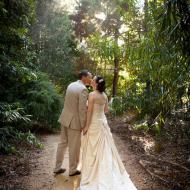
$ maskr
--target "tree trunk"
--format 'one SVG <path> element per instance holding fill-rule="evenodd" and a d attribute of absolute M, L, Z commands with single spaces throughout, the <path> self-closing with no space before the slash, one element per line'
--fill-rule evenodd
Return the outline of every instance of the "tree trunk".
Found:
<path fill-rule="evenodd" d="M 114 57 L 114 73 L 113 84 L 112 95 L 113 97 L 117 96 L 118 87 L 119 71 L 119 56 L 117 50 L 115 50 Z M 119 29 L 117 28 L 119 28 L 118 26 L 115 30 L 115 36 L 114 34 L 115 38 L 115 41 L 117 45 L 118 48 Z"/>
<path fill-rule="evenodd" d="M 151 80 L 149 79 L 147 80 L 146 81 L 146 90 L 147 96 L 150 96 L 151 86 Z"/>
<path fill-rule="evenodd" d="M 118 86 L 119 72 L 119 60 L 117 56 L 114 58 L 114 72 L 113 85 L 113 89 L 112 93 L 113 97 L 117 96 Z"/>
<path fill-rule="evenodd" d="M 148 31 L 148 17 L 149 19 L 148 10 L 148 0 L 145 0 L 144 3 L 144 30 L 145 36 Z"/>

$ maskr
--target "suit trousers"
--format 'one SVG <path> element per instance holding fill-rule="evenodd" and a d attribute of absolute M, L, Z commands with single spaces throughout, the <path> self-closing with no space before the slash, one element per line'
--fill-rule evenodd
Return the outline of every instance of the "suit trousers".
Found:
<path fill-rule="evenodd" d="M 67 147 L 69 148 L 69 174 L 73 174 L 77 171 L 77 167 L 79 160 L 80 149 L 81 141 L 81 132 L 80 130 L 76 130 L 66 127 L 62 126 L 61 131 L 60 142 L 58 143 L 56 159 L 56 165 L 54 170 L 55 172 L 59 170 L 61 168 L 64 158 L 64 157 Z"/>

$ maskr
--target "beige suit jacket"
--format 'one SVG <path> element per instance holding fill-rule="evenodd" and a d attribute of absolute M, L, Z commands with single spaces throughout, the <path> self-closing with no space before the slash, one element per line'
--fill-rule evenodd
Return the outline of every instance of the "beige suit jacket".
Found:
<path fill-rule="evenodd" d="M 81 130 L 81 128 L 85 127 L 86 121 L 87 107 L 86 102 L 87 104 L 88 95 L 88 91 L 86 87 L 82 82 L 83 81 L 78 80 L 78 81 L 71 83 L 68 87 L 66 91 L 64 106 L 64 107 L 58 121 L 60 122 L 62 126 L 77 130 Z"/>

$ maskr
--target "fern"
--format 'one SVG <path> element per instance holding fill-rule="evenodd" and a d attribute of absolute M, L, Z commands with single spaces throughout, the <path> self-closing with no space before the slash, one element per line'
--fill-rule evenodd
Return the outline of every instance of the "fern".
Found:
<path fill-rule="evenodd" d="M 30 117 L 30 115 L 26 115 L 23 108 L 17 106 L 19 105 L 18 103 L 14 104 L 9 104 L 1 102 L 0 105 L 0 116 L 1 120 L 0 133 L 0 152 L 3 153 L 14 153 L 16 152 L 16 148 L 13 142 L 18 140 L 21 141 L 25 141 L 29 143 L 38 147 L 41 147 L 41 143 L 39 143 L 37 139 L 30 131 L 28 132 L 21 132 L 19 128 L 18 130 L 18 127 L 14 127 L 16 123 L 17 125 L 26 124 L 31 121 L 29 117 Z"/>

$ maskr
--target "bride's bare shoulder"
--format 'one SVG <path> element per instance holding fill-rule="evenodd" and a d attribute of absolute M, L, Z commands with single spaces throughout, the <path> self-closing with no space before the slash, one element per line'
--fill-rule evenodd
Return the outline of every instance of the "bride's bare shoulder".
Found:
<path fill-rule="evenodd" d="M 95 93 L 95 91 L 93 91 L 89 93 L 89 96 L 93 96 Z"/>
<path fill-rule="evenodd" d="M 89 97 L 90 99 L 94 99 L 95 95 L 95 92 L 94 91 L 89 93 Z"/>
<path fill-rule="evenodd" d="M 89 93 L 89 98 L 92 99 L 96 100 L 101 98 L 99 93 L 96 91 L 92 91 L 94 92 Z"/>

